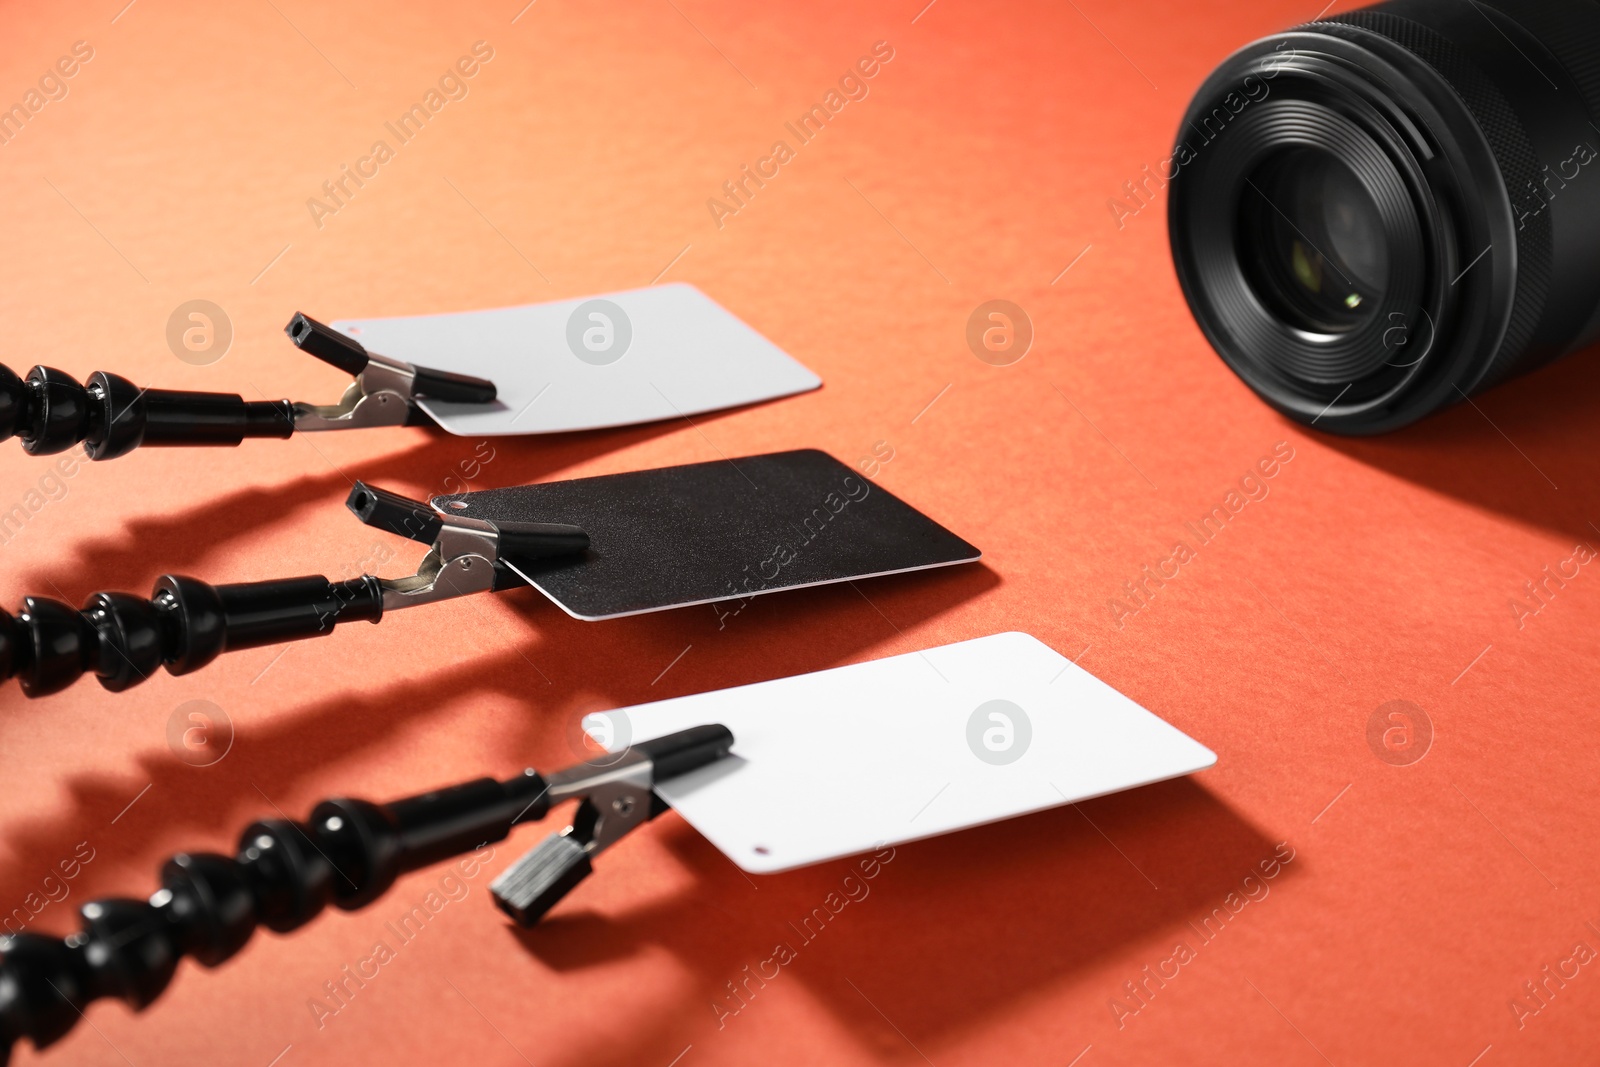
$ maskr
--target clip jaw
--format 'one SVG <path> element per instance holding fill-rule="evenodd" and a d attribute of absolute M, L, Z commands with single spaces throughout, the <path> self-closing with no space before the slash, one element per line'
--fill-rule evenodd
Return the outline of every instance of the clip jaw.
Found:
<path fill-rule="evenodd" d="M 632 746 L 619 754 L 595 759 L 548 776 L 547 795 L 551 806 L 569 798 L 581 800 L 568 828 L 550 835 L 504 871 L 489 885 L 494 902 L 520 925 L 531 927 L 592 871 L 592 859 L 631 831 L 667 810 L 668 806 L 654 791 L 654 785 L 727 756 L 733 742 L 732 733 L 722 725 L 696 727 Z"/>
<path fill-rule="evenodd" d="M 346 506 L 366 524 L 431 546 L 414 575 L 397 579 L 379 579 L 384 610 L 436 602 L 479 592 L 496 591 L 525 584 L 503 562 L 508 558 L 527 560 L 585 552 L 589 545 L 588 535 L 575 525 L 553 523 L 497 523 L 441 512 L 423 503 L 357 481 L 347 499 Z"/>
<path fill-rule="evenodd" d="M 431 419 L 414 403 L 418 396 L 453 402 L 487 404 L 497 397 L 493 381 L 422 367 L 370 352 L 357 341 L 297 311 L 284 330 L 298 348 L 356 377 L 335 405 L 293 404 L 293 424 L 296 431 L 315 431 L 431 423 Z"/>

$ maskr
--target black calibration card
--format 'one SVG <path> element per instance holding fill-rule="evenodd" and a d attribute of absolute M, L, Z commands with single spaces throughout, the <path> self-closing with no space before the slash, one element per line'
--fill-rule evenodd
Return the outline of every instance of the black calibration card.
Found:
<path fill-rule="evenodd" d="M 798 450 L 628 473 L 436 497 L 432 504 L 442 512 L 493 522 L 543 522 L 573 524 L 588 532 L 591 548 L 582 556 L 503 561 L 574 618 L 596 620 L 747 597 L 771 592 L 977 561 L 979 550 L 830 455 L 817 450 Z"/>

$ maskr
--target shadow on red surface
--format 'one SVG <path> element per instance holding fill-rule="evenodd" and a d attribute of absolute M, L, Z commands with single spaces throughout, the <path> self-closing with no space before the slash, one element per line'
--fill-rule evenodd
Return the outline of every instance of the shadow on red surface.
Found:
<path fill-rule="evenodd" d="M 1592 539 L 1600 546 L 1600 378 L 1600 346 L 1595 346 L 1529 375 L 1517 378 L 1392 434 L 1368 438 L 1321 437 L 1324 442 L 1355 459 L 1480 508 L 1575 539 Z"/>

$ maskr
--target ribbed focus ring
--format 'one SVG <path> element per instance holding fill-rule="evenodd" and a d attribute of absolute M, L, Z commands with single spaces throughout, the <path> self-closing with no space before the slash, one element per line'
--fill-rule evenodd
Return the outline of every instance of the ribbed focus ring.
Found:
<path fill-rule="evenodd" d="M 1390 311 L 1408 313 L 1422 302 L 1424 265 L 1416 250 L 1421 246 L 1422 234 L 1409 190 L 1384 151 L 1369 134 L 1347 118 L 1313 101 L 1290 99 L 1263 103 L 1253 122 L 1217 148 L 1216 170 L 1238 176 L 1241 193 L 1254 166 L 1270 155 L 1294 147 L 1313 148 L 1337 157 L 1356 174 L 1377 206 L 1394 263 L 1382 303 L 1369 314 L 1367 324 L 1332 342 L 1305 342 L 1283 323 L 1254 312 L 1255 294 L 1238 269 L 1241 258 L 1265 254 L 1265 250 L 1237 246 L 1230 218 L 1221 212 L 1201 221 L 1196 231 L 1196 261 L 1208 287 L 1249 350 L 1274 352 L 1274 360 L 1264 371 L 1326 385 L 1349 383 L 1381 370 L 1389 353 L 1379 341 Z"/>

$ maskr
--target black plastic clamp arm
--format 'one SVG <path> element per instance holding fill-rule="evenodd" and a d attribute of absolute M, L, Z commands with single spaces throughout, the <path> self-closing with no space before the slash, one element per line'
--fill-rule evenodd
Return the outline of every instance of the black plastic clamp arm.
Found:
<path fill-rule="evenodd" d="M 140 446 L 237 445 L 245 438 L 287 438 L 294 432 L 293 405 L 288 401 L 246 401 L 236 394 L 141 389 L 124 377 L 97 371 L 82 385 L 60 370 L 37 365 L 22 379 L 8 368 L 0 365 L 0 440 L 17 435 L 29 454 L 46 455 L 61 452 L 81 441 L 90 459 L 101 460 L 118 457 Z"/>
<path fill-rule="evenodd" d="M 229 959 L 244 947 L 259 925 L 282 934 L 308 923 L 329 905 L 351 911 L 375 901 L 401 875 L 504 839 L 515 825 L 542 819 L 560 798 L 550 786 L 559 778 L 573 783 L 603 772 L 583 765 L 546 777 L 531 768 L 504 782 L 486 777 L 384 804 L 344 798 L 322 801 L 304 823 L 272 818 L 254 823 L 241 834 L 236 854 L 182 853 L 170 858 L 161 869 L 161 889 L 146 900 L 119 898 L 89 902 L 80 909 L 83 931 L 63 940 L 26 932 L 0 939 L 0 1067 L 20 1039 L 42 1049 L 65 1036 L 95 998 L 121 998 L 135 1010 L 145 1009 L 164 991 L 185 954 L 209 969 Z M 694 769 L 726 754 L 734 738 L 724 726 L 699 726 L 649 743 L 656 765 L 655 780 Z"/>
<path fill-rule="evenodd" d="M 14 1043 L 26 1037 L 39 1049 L 60 1039 L 80 1018 L 90 1000 L 118 997 L 138 1011 L 148 1006 L 167 987 L 183 955 L 212 968 L 238 953 L 259 925 L 283 934 L 309 922 L 330 904 L 346 911 L 365 906 L 387 890 L 399 875 L 505 838 L 515 823 L 543 818 L 548 808 L 543 777 L 531 769 L 505 782 L 484 778 L 387 804 L 340 798 L 318 803 L 305 823 L 273 818 L 251 824 L 240 837 L 237 854 L 185 853 L 170 857 L 161 870 L 162 889 L 146 900 L 120 898 L 90 902 L 81 908 L 83 931 L 64 940 L 26 932 L 0 940 L 0 1065 L 5 1062 Z"/>
<path fill-rule="evenodd" d="M 450 402 L 488 404 L 497 398 L 493 381 L 406 363 L 368 352 L 359 342 L 297 311 L 285 330 L 298 348 L 356 377 L 338 406 L 316 407 L 283 400 L 246 401 L 236 394 L 140 388 L 126 378 L 98 371 L 82 384 L 58 369 L 35 365 L 24 378 L 0 364 L 0 441 L 16 435 L 30 455 L 54 455 L 82 441 L 91 460 L 118 458 L 140 446 L 238 445 L 245 438 L 287 438 L 299 429 L 357 428 L 362 426 L 431 424 L 431 420 L 413 402 L 419 395 Z"/>
<path fill-rule="evenodd" d="M 18 676 L 25 695 L 36 697 L 60 691 L 87 672 L 95 674 L 103 687 L 114 692 L 128 689 L 164 666 L 173 675 L 197 670 L 224 652 L 329 634 L 338 622 L 381 619 L 384 604 L 379 579 L 368 575 L 336 583 L 319 576 L 214 586 L 194 578 L 168 574 L 159 579 L 150 599 L 119 592 L 95 593 L 81 611 L 57 600 L 29 596 L 16 616 L 0 610 L 0 681 Z"/>
<path fill-rule="evenodd" d="M 95 593 L 81 610 L 51 598 L 25 597 L 23 610 L 13 616 L 0 609 L 0 682 L 17 676 L 26 695 L 36 697 L 58 692 L 89 672 L 106 688 L 115 693 L 132 687 L 162 667 L 172 674 L 186 674 L 208 664 L 223 652 L 327 635 L 340 621 L 379 621 L 386 610 L 521 586 L 526 582 L 504 563 L 504 557 L 528 560 L 585 552 L 589 537 L 577 526 L 554 523 L 504 522 L 498 524 L 441 514 L 424 504 L 357 481 L 346 503 L 366 524 L 433 545 L 414 575 L 393 580 L 367 575 L 337 582 L 316 576 L 214 586 L 189 576 L 163 575 L 149 599 L 122 592 Z"/>

